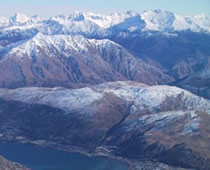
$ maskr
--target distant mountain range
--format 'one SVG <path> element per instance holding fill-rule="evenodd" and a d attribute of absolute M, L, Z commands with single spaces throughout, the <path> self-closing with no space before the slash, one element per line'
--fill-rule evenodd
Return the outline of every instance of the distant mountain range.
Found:
<path fill-rule="evenodd" d="M 168 32 L 175 31 L 179 31 L 190 30 L 195 32 L 199 32 L 201 31 L 206 32 L 210 32 L 210 18 L 204 15 L 186 16 L 182 16 L 168 11 L 162 10 L 154 10 L 150 11 L 145 11 L 138 13 L 133 11 L 129 11 L 124 13 L 114 13 L 107 15 L 103 15 L 94 13 L 86 12 L 76 12 L 69 15 L 61 15 L 49 18 L 45 18 L 36 16 L 29 17 L 25 15 L 20 13 L 16 13 L 13 17 L 8 18 L 4 17 L 0 17 L 0 27 L 3 28 L 14 26 L 17 27 L 13 29 L 18 29 L 20 25 L 26 28 L 36 27 L 40 32 L 50 34 L 61 33 L 65 34 L 72 33 L 80 33 L 82 32 L 89 35 L 93 34 L 97 34 L 107 33 L 114 29 L 125 30 L 130 32 L 134 32 L 157 31 Z M 47 28 L 51 27 L 51 29 Z"/>

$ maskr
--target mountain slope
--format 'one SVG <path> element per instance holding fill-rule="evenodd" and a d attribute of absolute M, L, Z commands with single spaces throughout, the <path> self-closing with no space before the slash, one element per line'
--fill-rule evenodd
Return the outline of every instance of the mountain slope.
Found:
<path fill-rule="evenodd" d="M 116 35 L 111 37 L 110 39 L 120 44 L 124 47 L 136 57 L 134 58 L 141 58 L 145 62 L 150 64 L 157 68 L 175 80 L 174 82 L 179 81 L 188 77 L 193 77 L 196 73 L 198 79 L 202 79 L 200 72 L 206 69 L 210 54 L 210 37 L 208 34 L 187 32 L 177 32 L 163 35 L 156 32 L 156 35 L 150 36 L 146 34 L 141 35 L 133 34 L 126 34 L 126 36 Z M 209 98 L 210 96 L 199 92 L 195 94 L 197 94 Z M 205 86 L 202 86 L 202 83 L 200 83 L 200 88 L 205 88 Z M 185 86 L 190 86 L 190 84 L 185 81 L 186 82 Z M 179 87 L 184 87 L 183 85 Z"/>
<path fill-rule="evenodd" d="M 29 170 L 31 169 L 24 167 L 26 166 L 20 165 L 20 164 L 9 161 L 4 158 L 0 156 L 0 169 L 3 170 Z"/>
<path fill-rule="evenodd" d="M 179 167 L 201 169 L 209 169 L 210 165 L 209 140 L 209 136 L 210 102 L 189 92 L 175 87 L 163 86 L 145 86 L 147 85 L 131 82 L 116 82 L 112 83 L 107 83 L 95 86 L 78 89 L 52 88 L 24 88 L 12 90 L 4 89 L 0 90 L 1 129 L 4 129 L 0 139 L 3 140 L 13 140 L 21 142 L 26 142 L 66 149 L 71 151 L 80 150 L 87 152 L 121 156 L 126 159 L 140 161 L 144 158 L 144 160 L 155 160 L 175 166 Z"/>
<path fill-rule="evenodd" d="M 87 39 L 82 36 L 57 35 L 49 36 L 38 33 L 32 38 L 25 41 L 21 41 L 17 44 L 10 45 L 12 46 L 5 49 L 5 55 L 2 56 L 0 62 L 0 86 L 3 87 L 11 87 L 9 88 L 28 86 L 69 86 L 67 87 L 80 86 L 83 84 L 95 84 L 108 81 L 123 80 L 134 80 L 150 84 L 156 84 L 165 81 L 170 81 L 169 77 L 161 73 L 156 72 L 162 76 L 153 76 L 146 64 L 136 59 L 125 49 L 121 46 L 107 39 L 101 40 Z"/>
<path fill-rule="evenodd" d="M 172 84 L 188 90 L 198 95 L 200 95 L 206 98 L 210 99 L 210 58 L 207 59 L 207 60 L 200 69 L 199 71 L 194 74 L 191 75 L 180 81 L 175 82 Z"/>

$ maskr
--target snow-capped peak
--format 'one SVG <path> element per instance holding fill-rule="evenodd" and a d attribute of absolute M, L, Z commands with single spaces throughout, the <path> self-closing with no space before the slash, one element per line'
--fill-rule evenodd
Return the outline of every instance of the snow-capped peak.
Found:
<path fill-rule="evenodd" d="M 71 19 L 75 21 L 83 21 L 85 18 L 85 14 L 82 12 L 76 11 L 76 12 L 69 16 L 69 19 Z"/>
<path fill-rule="evenodd" d="M 174 13 L 163 10 L 152 10 L 150 11 L 145 11 L 141 13 L 141 18 L 146 22 L 146 26 L 145 29 L 148 30 L 162 31 L 166 31 L 170 30 L 173 23 L 175 19 Z"/>
<path fill-rule="evenodd" d="M 86 52 L 90 50 L 88 49 L 101 49 L 110 48 L 110 46 L 121 47 L 121 46 L 110 40 L 106 39 L 100 40 L 92 39 L 88 39 L 84 37 L 81 35 L 45 35 L 39 32 L 32 38 L 15 45 L 11 49 L 8 54 L 8 56 L 20 56 L 18 57 L 23 58 L 26 56 L 30 57 L 31 56 L 39 53 L 43 50 L 40 49 L 42 49 L 51 56 L 57 55 L 58 50 L 60 54 L 64 54 L 68 56 L 73 53 L 75 54 L 79 54 L 82 52 Z"/>
<path fill-rule="evenodd" d="M 8 53 L 11 57 L 14 54 L 18 55 L 21 58 L 25 56 L 25 55 L 30 56 L 33 54 L 36 54 L 40 52 L 40 49 L 44 49 L 47 52 L 52 56 L 55 54 L 57 50 L 61 52 L 62 53 L 67 53 L 72 51 L 75 53 L 87 50 L 87 48 L 91 42 L 87 39 L 80 35 L 70 36 L 72 35 L 45 35 L 39 32 L 34 36 L 34 37 L 28 40 L 24 41 L 15 47 L 11 49 L 12 50 Z"/>
<path fill-rule="evenodd" d="M 31 19 L 26 15 L 21 13 L 17 13 L 12 17 L 10 19 L 12 23 L 23 24 L 29 21 Z"/>
<path fill-rule="evenodd" d="M 85 19 L 90 21 L 94 23 L 103 28 L 108 28 L 115 25 L 125 21 L 128 18 L 138 15 L 139 14 L 133 11 L 128 11 L 124 13 L 114 13 L 107 15 L 97 14 L 89 12 L 81 13 L 83 12 L 76 12 L 74 16 L 75 17 L 76 15 L 76 19 Z"/>

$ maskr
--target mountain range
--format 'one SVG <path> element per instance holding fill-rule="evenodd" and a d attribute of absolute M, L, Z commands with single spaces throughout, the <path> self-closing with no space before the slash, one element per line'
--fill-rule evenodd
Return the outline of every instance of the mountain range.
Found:
<path fill-rule="evenodd" d="M 104 155 L 117 158 L 121 158 L 127 161 L 129 165 L 129 170 L 138 170 L 143 165 L 142 160 L 150 161 L 152 167 L 166 164 L 170 166 L 203 170 L 210 169 L 210 147 L 209 142 L 210 100 L 210 18 L 204 15 L 188 16 L 183 16 L 164 10 L 152 10 L 139 13 L 132 11 L 105 15 L 85 12 L 76 12 L 69 15 L 62 15 L 46 18 L 38 16 L 29 17 L 19 12 L 10 18 L 0 17 L 0 128 L 2 132 L 0 136 L 0 141 L 10 141 L 24 143 L 29 143 L 71 151 L 81 151 L 89 154 Z"/>
<path fill-rule="evenodd" d="M 69 33 L 81 33 L 85 34 L 90 35 L 98 33 L 108 32 L 114 29 L 118 29 L 127 31 L 131 32 L 160 31 L 166 32 L 179 31 L 190 30 L 195 32 L 199 32 L 201 31 L 206 32 L 210 32 L 209 25 L 210 27 L 210 18 L 202 14 L 193 16 L 182 16 L 168 11 L 162 10 L 154 10 L 150 11 L 144 11 L 140 13 L 133 11 L 129 11 L 122 13 L 114 13 L 106 15 L 87 12 L 76 12 L 69 15 L 61 15 L 53 17 L 47 18 L 36 16 L 29 17 L 24 14 L 17 13 L 12 17 L 9 18 L 3 17 L 0 18 L 0 24 L 1 28 L 7 28 L 12 26 L 16 26 L 15 30 L 21 27 L 18 26 L 23 26 L 26 28 L 30 28 L 35 26 L 40 32 L 44 32 L 45 34 L 62 33 L 66 34 Z M 49 25 L 52 29 L 48 29 Z"/>
<path fill-rule="evenodd" d="M 115 13 L 108 15 L 104 15 L 91 13 L 77 12 L 65 16 L 63 15 L 47 18 L 36 16 L 29 17 L 23 14 L 18 13 L 14 16 L 10 18 L 0 17 L 0 87 L 4 87 L 11 88 L 29 86 L 40 86 L 53 87 L 57 86 L 74 87 L 82 87 L 88 84 L 96 84 L 108 81 L 125 80 L 133 80 L 152 85 L 159 84 L 170 84 L 185 88 L 193 92 L 198 95 L 208 98 L 210 97 L 209 80 L 209 76 L 202 76 L 201 72 L 209 72 L 210 38 L 210 21 L 209 17 L 203 15 L 191 16 L 182 16 L 163 10 L 155 10 L 151 11 L 144 11 L 140 13 L 130 11 L 123 13 Z M 196 83 L 196 79 L 193 78 L 194 74 L 199 75 L 199 79 L 203 79 L 204 83 Z M 184 79 L 190 79 L 190 82 Z"/>

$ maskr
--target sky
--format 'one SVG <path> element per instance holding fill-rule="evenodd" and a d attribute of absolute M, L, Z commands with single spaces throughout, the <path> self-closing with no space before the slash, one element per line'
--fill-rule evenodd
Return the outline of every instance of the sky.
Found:
<path fill-rule="evenodd" d="M 6 17 L 13 16 L 17 12 L 25 13 L 30 16 L 34 15 L 47 16 L 52 16 L 62 14 L 69 14 L 75 11 L 86 11 L 99 13 L 103 13 L 124 12 L 129 10 L 133 10 L 139 12 L 146 10 L 158 9 L 162 9 L 174 12 L 181 15 L 191 15 L 204 14 L 210 16 L 210 0 L 172 0 L 174 1 L 168 0 L 106 0 L 102 1 L 96 0 L 0 0 L 0 16 L 8 16 Z"/>

